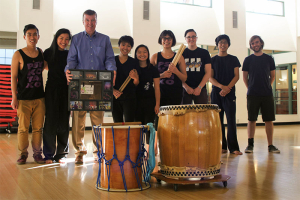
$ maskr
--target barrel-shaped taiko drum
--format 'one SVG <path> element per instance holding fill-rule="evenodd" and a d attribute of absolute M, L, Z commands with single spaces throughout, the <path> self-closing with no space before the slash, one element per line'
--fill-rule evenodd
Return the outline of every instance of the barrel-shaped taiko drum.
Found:
<path fill-rule="evenodd" d="M 164 106 L 160 107 L 158 129 L 158 135 L 161 161 L 159 164 L 163 175 L 167 177 L 178 178 L 193 178 L 212 177 L 220 173 L 220 165 L 222 143 L 221 124 L 220 125 L 219 109 L 217 105 L 209 104 L 198 104 L 196 105 L 182 105 Z"/>

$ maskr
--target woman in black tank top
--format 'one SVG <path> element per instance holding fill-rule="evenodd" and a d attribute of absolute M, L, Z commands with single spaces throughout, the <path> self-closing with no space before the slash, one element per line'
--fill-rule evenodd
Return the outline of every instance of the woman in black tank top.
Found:
<path fill-rule="evenodd" d="M 71 39 L 71 32 L 67 29 L 60 29 L 56 33 L 51 45 L 50 48 L 46 49 L 44 53 L 44 58 L 48 65 L 47 70 L 48 68 L 48 76 L 45 93 L 45 97 L 46 113 L 43 137 L 43 151 L 45 158 L 47 164 L 52 163 L 54 161 L 63 163 L 68 153 L 69 149 L 68 141 L 69 133 L 69 117 L 70 113 L 68 110 L 68 89 L 66 77 L 64 71 L 64 69 L 67 63 L 68 50 L 65 49 L 69 43 Z M 56 144 L 56 139 L 57 141 L 57 147 Z"/>
<path fill-rule="evenodd" d="M 161 99 L 160 104 L 161 106 L 168 105 L 180 105 L 182 97 L 182 82 L 185 82 L 187 77 L 186 70 L 186 66 L 182 55 L 177 65 L 175 67 L 172 63 L 173 58 L 175 57 L 176 53 L 172 51 L 171 47 L 175 46 L 176 42 L 176 39 L 172 31 L 168 30 L 164 30 L 161 34 L 157 42 L 163 46 L 163 51 L 156 53 L 152 56 L 150 61 L 153 65 L 157 67 L 160 74 L 160 79 Z"/>
<path fill-rule="evenodd" d="M 175 57 L 176 53 L 172 51 L 171 47 L 175 46 L 176 42 L 176 39 L 172 31 L 168 30 L 164 30 L 160 35 L 159 40 L 158 38 L 158 43 L 162 45 L 163 49 L 161 52 L 156 53 L 152 55 L 150 60 L 151 64 L 157 67 L 160 74 L 160 85 L 161 95 L 160 106 L 171 105 L 180 105 L 181 103 L 183 90 L 182 86 L 182 82 L 185 82 L 187 78 L 186 69 L 186 65 L 183 57 L 181 56 L 177 65 L 175 67 L 172 63 L 173 58 Z M 156 115 L 155 124 L 155 128 L 157 129 L 158 122 L 158 118 Z"/>

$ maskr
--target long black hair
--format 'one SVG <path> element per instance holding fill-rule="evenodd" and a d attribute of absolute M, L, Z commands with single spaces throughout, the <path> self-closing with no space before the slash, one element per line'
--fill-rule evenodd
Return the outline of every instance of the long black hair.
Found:
<path fill-rule="evenodd" d="M 56 32 L 56 33 L 53 39 L 51 46 L 49 47 L 50 53 L 50 57 L 49 55 L 50 59 L 49 62 L 53 62 L 51 63 L 55 64 L 57 60 L 57 54 L 59 50 L 58 49 L 57 39 L 61 34 L 65 34 L 65 33 L 69 35 L 69 39 L 71 40 L 72 36 L 69 30 L 64 28 L 60 29 Z"/>
<path fill-rule="evenodd" d="M 135 54 L 134 55 L 135 59 L 139 61 L 137 57 L 137 52 L 140 47 L 142 47 L 146 48 L 146 49 L 148 53 L 148 57 L 146 61 L 147 65 L 148 68 L 150 65 L 150 54 L 149 50 L 147 46 L 143 44 L 142 44 L 138 46 L 137 46 L 135 50 Z"/>

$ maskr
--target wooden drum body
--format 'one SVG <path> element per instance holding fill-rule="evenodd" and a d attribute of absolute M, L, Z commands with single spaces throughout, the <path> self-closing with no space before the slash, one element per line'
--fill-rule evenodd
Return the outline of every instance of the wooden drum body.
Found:
<path fill-rule="evenodd" d="M 97 147 L 99 151 L 98 158 L 99 156 L 99 171 L 96 188 L 111 191 L 131 191 L 142 190 L 149 187 L 149 185 L 145 187 L 142 183 L 142 171 L 144 160 L 144 150 L 145 152 L 143 141 L 143 126 L 139 125 L 121 125 L 119 126 L 114 125 L 110 126 L 102 126 L 94 127 L 95 136 L 97 143 Z"/>
<path fill-rule="evenodd" d="M 218 105 L 202 104 L 197 105 L 184 105 L 164 106 L 160 107 L 158 130 L 159 145 L 161 161 L 160 165 L 162 174 L 167 177 L 176 178 L 194 178 L 211 177 L 220 173 L 220 165 L 222 142 L 221 125 L 219 115 Z"/>

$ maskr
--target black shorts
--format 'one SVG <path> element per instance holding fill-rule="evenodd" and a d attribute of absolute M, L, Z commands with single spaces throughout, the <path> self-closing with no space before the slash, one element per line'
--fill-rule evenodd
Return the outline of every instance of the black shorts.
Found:
<path fill-rule="evenodd" d="M 249 121 L 257 121 L 257 117 L 259 112 L 259 108 L 261 110 L 262 118 L 264 122 L 267 121 L 273 121 L 275 120 L 275 116 L 274 101 L 273 96 L 249 96 L 248 94 L 247 98 L 247 102 L 248 118 Z"/>

